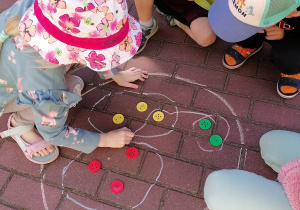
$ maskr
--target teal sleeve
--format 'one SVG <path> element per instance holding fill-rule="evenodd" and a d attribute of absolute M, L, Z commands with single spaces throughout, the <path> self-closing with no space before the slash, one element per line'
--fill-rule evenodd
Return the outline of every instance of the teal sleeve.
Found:
<path fill-rule="evenodd" d="M 68 115 L 69 107 L 61 105 L 57 105 L 53 103 L 45 103 L 41 104 L 32 106 L 34 114 L 34 118 L 35 124 L 38 130 L 45 140 L 54 145 L 67 147 L 69 148 L 87 153 L 90 153 L 98 147 L 100 140 L 100 134 L 98 133 L 91 132 L 81 129 L 73 128 L 66 125 L 65 124 Z"/>
<path fill-rule="evenodd" d="M 102 72 L 98 72 L 98 76 L 99 75 L 101 79 L 106 80 L 111 78 L 117 74 L 118 72 L 117 68 L 113 68 L 113 69 Z"/>
<path fill-rule="evenodd" d="M 23 15 L 27 10 L 34 2 L 34 0 L 18 0 L 18 1 L 11 6 L 11 7 L 0 14 L 0 31 L 4 30 L 6 25 L 7 20 L 11 17 L 14 16 Z"/>

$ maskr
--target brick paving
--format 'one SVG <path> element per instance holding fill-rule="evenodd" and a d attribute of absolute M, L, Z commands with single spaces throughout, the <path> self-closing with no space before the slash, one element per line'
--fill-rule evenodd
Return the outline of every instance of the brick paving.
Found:
<path fill-rule="evenodd" d="M 83 69 L 75 73 L 84 79 L 85 85 L 83 100 L 71 110 L 68 121 L 69 125 L 95 131 L 95 127 L 104 132 L 126 126 L 137 132 L 132 144 L 121 149 L 98 149 L 88 155 L 66 148 L 60 148 L 60 157 L 53 163 L 43 166 L 33 164 L 25 158 L 15 142 L 10 138 L 0 139 L 0 209 L 99 209 L 103 210 L 132 208 L 150 210 L 160 209 L 169 210 L 202 210 L 207 207 L 203 199 L 203 189 L 206 177 L 215 170 L 236 168 L 254 172 L 272 180 L 276 179 L 277 174 L 264 164 L 259 152 L 259 139 L 265 132 L 275 129 L 299 131 L 300 127 L 297 120 L 300 113 L 300 97 L 286 101 L 276 94 L 276 82 L 279 72 L 268 60 L 269 46 L 265 45 L 262 51 L 251 57 L 243 67 L 237 70 L 226 70 L 221 62 L 224 51 L 231 45 L 220 40 L 208 48 L 201 48 L 177 27 L 169 27 L 160 15 L 154 12 L 159 24 L 159 30 L 142 53 L 121 66 L 121 70 L 134 66 L 148 71 L 150 76 L 145 82 L 137 82 L 139 90 L 125 89 L 99 79 L 94 71 Z M 110 190 L 110 184 L 115 180 L 121 180 L 124 184 L 124 191 L 119 194 L 113 194 Z M 224 140 L 222 147 L 213 147 L 209 142 L 209 137 L 214 134 L 219 134 Z M 101 170 L 96 173 L 90 173 L 87 166 L 90 161 L 95 159 L 101 162 Z M 199 128 L 198 123 L 201 118 L 209 118 L 213 127 L 206 131 Z M 131 146 L 138 148 L 139 154 L 136 159 L 126 158 L 126 150 Z M 165 114 L 165 119 L 158 123 L 152 119 L 153 110 L 162 110 Z M 117 112 L 125 115 L 125 120 L 120 126 L 113 123 L 112 118 Z M 136 110 L 136 104 L 142 101 L 148 103 L 148 110 L 142 113 Z M 3 11 L 16 1 L 13 0 L 1 0 L 0 11 Z M 132 0 L 128 3 L 131 15 L 138 17 Z M 6 128 L 7 114 L 1 120 L 0 131 Z"/>

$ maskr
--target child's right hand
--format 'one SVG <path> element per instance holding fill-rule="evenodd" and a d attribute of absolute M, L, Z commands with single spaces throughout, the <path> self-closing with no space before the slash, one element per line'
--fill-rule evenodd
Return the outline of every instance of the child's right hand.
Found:
<path fill-rule="evenodd" d="M 129 69 L 124 71 L 120 71 L 113 77 L 111 78 L 120 86 L 127 87 L 137 89 L 138 87 L 138 85 L 131 83 L 137 80 L 143 81 L 148 78 L 148 73 L 147 71 L 143 71 L 140 69 L 138 69 L 133 67 Z"/>
<path fill-rule="evenodd" d="M 100 137 L 100 142 L 98 146 L 99 147 L 122 148 L 126 145 L 130 144 L 131 141 L 134 136 L 134 134 L 131 130 L 126 127 L 123 127 L 123 128 L 108 132 L 109 133 L 102 133 Z"/>

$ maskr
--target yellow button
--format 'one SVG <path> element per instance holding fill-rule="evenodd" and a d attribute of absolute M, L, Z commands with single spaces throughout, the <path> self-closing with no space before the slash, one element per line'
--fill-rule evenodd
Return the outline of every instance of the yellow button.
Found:
<path fill-rule="evenodd" d="M 124 116 L 121 114 L 116 114 L 115 116 L 114 114 L 113 121 L 115 124 L 121 124 L 124 120 Z"/>
<path fill-rule="evenodd" d="M 147 110 L 147 104 L 144 102 L 139 102 L 137 105 L 137 110 L 141 112 L 143 112 Z"/>
<path fill-rule="evenodd" d="M 162 121 L 164 118 L 164 114 L 160 111 L 156 111 L 153 115 L 153 119 L 158 122 Z"/>

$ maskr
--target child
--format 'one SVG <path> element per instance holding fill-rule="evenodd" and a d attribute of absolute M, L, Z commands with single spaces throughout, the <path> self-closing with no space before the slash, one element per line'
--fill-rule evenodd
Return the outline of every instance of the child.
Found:
<path fill-rule="evenodd" d="M 214 0 L 201 1 L 199 0 L 184 0 L 186 1 L 178 0 L 154 0 L 154 3 L 157 7 L 160 13 L 165 15 L 168 22 L 170 26 L 179 26 L 183 30 L 196 42 L 201 46 L 204 47 L 208 46 L 215 42 L 216 36 L 209 24 L 207 16 L 208 16 L 208 11 L 207 11 Z M 139 54 L 144 48 L 149 38 L 155 34 L 158 28 L 156 21 L 152 14 L 151 10 L 153 5 L 153 1 L 151 0 L 144 1 L 138 0 L 134 0 L 138 11 L 141 27 L 142 25 L 143 37 L 142 42 L 138 52 Z"/>
<path fill-rule="evenodd" d="M 279 182 L 269 180 L 263 177 L 250 172 L 235 169 L 229 170 L 222 170 L 214 172 L 207 177 L 204 189 L 204 199 L 209 209 L 218 210 L 269 210 L 293 210 L 300 209 L 300 204 L 299 200 L 300 192 L 300 134 L 292 132 L 279 130 L 274 130 L 263 135 L 260 141 L 261 154 L 266 164 L 268 164 L 274 171 L 279 172 L 278 178 Z"/>
<path fill-rule="evenodd" d="M 298 7 L 300 3 L 290 0 L 282 1 L 280 6 L 276 2 L 268 4 L 263 4 L 264 1 L 243 1 L 239 8 L 237 3 L 242 1 L 225 1 L 219 0 L 215 2 L 210 11 L 209 17 L 210 23 L 214 31 L 223 39 L 230 42 L 235 39 L 240 42 L 235 43 L 231 48 L 227 49 L 222 60 L 224 66 L 229 69 L 236 69 L 243 65 L 248 59 L 259 51 L 263 47 L 263 42 L 267 42 L 273 46 L 270 55 L 272 61 L 281 73 L 277 83 L 277 92 L 281 97 L 289 99 L 294 97 L 299 93 L 300 87 L 300 43 L 299 39 L 300 31 L 300 20 L 298 11 L 293 9 Z M 271 23 L 275 25 L 268 24 L 268 27 L 262 27 L 265 23 Z M 284 19 L 284 17 L 292 11 L 294 11 Z M 227 14 L 225 11 L 229 11 L 228 4 L 231 9 Z M 270 5 L 268 11 L 265 5 Z M 257 33 L 261 27 L 264 29 Z M 256 24 L 251 26 L 251 23 Z M 247 36 L 248 33 L 252 35 Z M 259 27 L 253 27 L 259 25 Z"/>
<path fill-rule="evenodd" d="M 139 88 L 130 82 L 137 80 L 145 81 L 148 72 L 133 68 L 122 72 L 117 72 L 115 67 L 125 62 L 134 56 L 139 46 L 142 35 L 139 24 L 128 14 L 126 2 L 120 3 L 116 1 L 88 0 L 83 1 L 63 0 L 56 1 L 48 0 L 19 0 L 9 9 L 0 14 L 0 46 L 2 46 L 0 60 L 0 113 L 12 113 L 8 122 L 8 130 L 1 133 L 1 137 L 11 136 L 17 142 L 27 158 L 31 161 L 40 164 L 46 164 L 56 159 L 59 153 L 57 146 L 62 146 L 89 153 L 98 147 L 108 147 L 119 148 L 130 143 L 134 135 L 127 127 L 101 134 L 70 127 L 65 125 L 69 109 L 81 100 L 80 96 L 84 83 L 79 77 L 73 76 L 69 73 L 81 65 L 87 66 L 92 69 L 99 72 L 105 78 L 111 78 L 118 84 L 126 87 Z"/>

